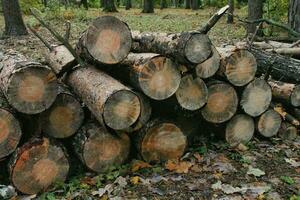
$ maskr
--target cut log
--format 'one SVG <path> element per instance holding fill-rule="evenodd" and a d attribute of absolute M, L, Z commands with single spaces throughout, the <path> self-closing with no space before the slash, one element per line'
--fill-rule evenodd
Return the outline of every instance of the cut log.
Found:
<path fill-rule="evenodd" d="M 255 77 L 255 76 L 257 69 L 257 65 L 255 57 L 249 51 L 245 50 L 235 50 L 224 48 L 217 48 L 217 49 L 221 56 L 221 65 L 218 74 L 227 78 L 229 82 L 236 86 L 243 86 L 247 84 L 252 81 Z"/>
<path fill-rule="evenodd" d="M 15 118 L 15 114 L 14 110 L 10 107 L 4 96 L 4 95 L 0 90 L 0 160 L 1 160 L 9 155 L 15 151 L 22 135 L 21 127 L 19 121 Z"/>
<path fill-rule="evenodd" d="M 270 106 L 275 111 L 279 114 L 280 114 L 283 119 L 284 120 L 293 125 L 294 126 L 299 127 L 300 125 L 300 121 L 292 115 L 286 112 L 285 108 L 280 104 L 275 104 L 271 103 Z"/>
<path fill-rule="evenodd" d="M 216 123 L 222 123 L 226 121 L 227 121 L 233 117 L 237 110 L 238 104 L 238 97 L 236 92 L 234 88 L 228 84 L 220 82 L 212 84 L 208 88 L 208 100 L 206 105 L 201 111 L 203 118 L 209 122 Z"/>
<path fill-rule="evenodd" d="M 236 146 L 240 144 L 240 143 L 244 143 L 244 144 L 250 141 L 252 138 L 254 134 L 255 128 L 254 120 L 249 116 L 244 114 L 239 114 L 234 117 L 227 123 L 226 128 L 226 141 L 232 146 Z"/>
<path fill-rule="evenodd" d="M 279 81 L 268 81 L 272 89 L 272 94 L 275 99 L 282 100 L 296 107 L 300 106 L 300 85 L 290 84 L 291 83 L 286 83 Z"/>
<path fill-rule="evenodd" d="M 81 126 L 84 119 L 84 112 L 80 103 L 74 95 L 70 92 L 66 86 L 61 84 L 59 87 L 58 95 L 53 105 L 46 111 L 42 115 L 42 129 L 44 133 L 52 137 L 57 138 L 66 138 L 71 136 L 76 133 L 76 132 Z"/>
<path fill-rule="evenodd" d="M 14 154 L 10 161 L 9 165 L 10 179 L 15 188 L 21 192 L 25 194 L 35 194 L 44 191 L 48 188 L 53 184 L 57 182 L 64 182 L 68 174 L 69 168 L 69 163 L 64 148 L 60 145 L 46 138 L 32 140 L 18 149 Z"/>
<path fill-rule="evenodd" d="M 256 117 L 260 115 L 266 111 L 270 105 L 272 98 L 272 92 L 271 88 L 267 82 L 265 80 L 261 79 L 256 79 L 246 86 L 242 94 L 241 103 L 240 101 L 241 106 L 245 113 L 246 113 L 253 117 Z"/>
<path fill-rule="evenodd" d="M 156 119 L 151 121 L 144 127 L 140 131 L 136 136 L 137 138 L 137 144 L 138 150 L 141 156 L 145 161 L 150 163 L 155 162 L 161 162 L 166 161 L 172 159 L 179 159 L 184 153 L 186 149 L 187 145 L 187 138 L 180 128 L 173 123 Z"/>
<path fill-rule="evenodd" d="M 134 124 L 138 119 L 141 110 L 140 103 L 138 96 L 128 88 L 116 80 L 105 73 L 91 66 L 85 67 L 80 67 L 76 69 L 69 75 L 67 79 L 68 85 L 70 85 L 75 93 L 77 94 L 95 116 L 99 122 L 113 129 L 118 130 L 123 130 L 128 128 Z"/>
<path fill-rule="evenodd" d="M 198 77 L 195 78 L 191 75 L 185 75 L 181 80 L 181 82 L 179 88 L 176 93 L 176 98 L 181 107 L 185 109 L 193 111 L 193 110 L 197 110 L 204 106 L 206 104 L 208 97 L 208 90 L 206 85 L 202 79 Z"/>
<path fill-rule="evenodd" d="M 196 32 L 185 32 L 176 34 L 158 33 L 151 33 L 134 31 L 132 32 L 133 42 L 132 51 L 139 53 L 150 52 L 160 54 L 171 58 L 178 61 L 182 64 L 186 64 L 188 65 L 193 64 L 197 64 L 201 63 L 207 59 L 211 54 L 211 42 L 207 35 Z"/>
<path fill-rule="evenodd" d="M 298 135 L 298 131 L 296 127 L 287 122 L 283 122 L 281 125 L 280 130 L 279 128 L 278 136 L 281 138 L 285 140 L 294 140 L 296 139 Z"/>
<path fill-rule="evenodd" d="M 172 60 L 160 55 L 150 53 L 146 53 L 138 54 L 130 53 L 126 59 L 121 63 L 127 66 L 130 74 L 131 83 L 149 97 L 156 100 L 162 100 L 168 98 L 174 94 L 178 88 L 180 83 L 181 77 L 180 73 L 178 69 L 178 65 L 173 62 Z"/>
<path fill-rule="evenodd" d="M 77 45 L 77 53 L 82 57 L 92 62 L 96 62 L 102 64 L 116 64 L 120 62 L 126 58 L 130 51 L 132 40 L 131 33 L 129 28 L 126 23 L 122 22 L 118 18 L 111 16 L 103 16 L 94 20 L 91 26 L 87 30 L 81 37 Z"/>
<path fill-rule="evenodd" d="M 220 59 L 221 59 L 219 54 L 217 50 L 213 45 L 212 47 L 212 56 L 203 62 L 197 65 L 195 69 L 196 73 L 196 75 L 200 77 L 201 78 L 207 78 L 211 77 L 219 70 L 220 64 Z"/>
<path fill-rule="evenodd" d="M 87 168 L 95 172 L 104 172 L 110 169 L 111 167 L 120 165 L 124 163 L 127 159 L 129 155 L 130 149 L 130 140 L 128 136 L 124 133 L 123 134 L 113 135 L 106 131 L 106 129 L 102 127 L 95 122 L 89 122 L 81 127 L 78 132 L 75 136 L 72 143 L 75 151 L 81 161 L 85 164 Z"/>
<path fill-rule="evenodd" d="M 269 110 L 267 111 L 259 117 L 259 119 L 257 123 L 257 127 L 258 131 L 262 136 L 267 137 L 271 137 L 275 136 L 278 132 L 282 122 L 282 118 L 281 117 L 276 111 L 272 110 Z"/>
<path fill-rule="evenodd" d="M 18 52 L 8 51 L 4 56 L 2 60 L 2 69 L 0 73 L 0 86 L 10 105 L 18 111 L 22 113 L 31 114 L 36 114 L 41 112 L 47 109 L 51 106 L 55 99 L 57 94 L 57 80 L 55 74 L 47 67 L 35 62 L 29 61 L 23 56 L 17 53 Z"/>

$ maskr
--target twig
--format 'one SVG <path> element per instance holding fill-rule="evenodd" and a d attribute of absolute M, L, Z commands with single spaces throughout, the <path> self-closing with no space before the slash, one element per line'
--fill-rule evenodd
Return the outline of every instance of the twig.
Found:
<path fill-rule="evenodd" d="M 260 22 L 262 23 L 258 23 L 260 24 L 257 26 L 255 31 L 251 39 L 249 44 L 250 48 L 251 48 L 251 47 L 258 32 L 261 27 L 261 25 L 264 23 Z"/>
<path fill-rule="evenodd" d="M 53 50 L 52 46 L 38 33 L 28 24 L 27 25 L 27 26 L 29 29 L 41 42 L 51 51 Z"/>
<path fill-rule="evenodd" d="M 71 28 L 71 24 L 70 21 L 68 21 L 65 23 L 66 29 L 66 30 L 64 38 L 66 41 L 69 41 Z"/>
<path fill-rule="evenodd" d="M 293 47 L 294 47 L 300 44 L 300 40 L 299 40 L 295 42 L 290 46 Z"/>

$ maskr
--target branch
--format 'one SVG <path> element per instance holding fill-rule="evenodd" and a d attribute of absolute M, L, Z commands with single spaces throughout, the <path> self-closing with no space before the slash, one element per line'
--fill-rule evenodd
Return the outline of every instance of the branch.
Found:
<path fill-rule="evenodd" d="M 27 26 L 29 29 L 41 42 L 51 51 L 53 50 L 52 46 L 38 33 L 28 24 L 27 25 Z"/>
<path fill-rule="evenodd" d="M 66 30 L 64 38 L 66 41 L 69 41 L 71 28 L 71 24 L 70 21 L 68 21 L 65 23 L 66 29 Z"/>

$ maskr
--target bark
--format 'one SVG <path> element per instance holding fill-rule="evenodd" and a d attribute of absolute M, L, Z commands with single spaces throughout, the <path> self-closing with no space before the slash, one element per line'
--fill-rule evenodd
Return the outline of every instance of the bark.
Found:
<path fill-rule="evenodd" d="M 21 113 L 30 114 L 35 114 L 40 113 L 45 110 L 49 108 L 55 100 L 57 93 L 57 80 L 55 74 L 48 67 L 35 62 L 30 61 L 25 57 L 16 52 L 12 51 L 7 51 L 3 58 L 2 63 L 3 67 L 0 73 L 0 87 L 7 99 L 11 106 Z"/>
<path fill-rule="evenodd" d="M 199 8 L 199 0 L 191 0 L 191 6 L 192 10 L 198 10 Z"/>
<path fill-rule="evenodd" d="M 271 109 L 267 111 L 260 116 L 257 123 L 257 129 L 260 134 L 265 137 L 271 137 L 276 136 L 281 126 L 282 120 L 280 115 L 275 111 Z"/>
<path fill-rule="evenodd" d="M 98 121 L 104 125 L 116 130 L 122 130 L 126 129 L 130 127 L 137 121 L 140 114 L 140 102 L 138 96 L 128 88 L 110 76 L 103 72 L 91 66 L 85 67 L 80 67 L 74 70 L 67 78 L 67 82 L 69 86 L 73 89 L 74 93 L 78 95 L 83 102 L 89 109 L 94 115 Z"/>
<path fill-rule="evenodd" d="M 300 0 L 289 0 L 289 4 L 288 19 L 289 26 L 294 30 L 300 33 Z"/>
<path fill-rule="evenodd" d="M 91 62 L 96 62 L 102 64 L 110 64 L 108 65 L 116 64 L 120 62 L 126 58 L 129 53 L 131 46 L 132 42 L 131 33 L 129 28 L 127 24 L 112 16 L 104 16 L 98 18 L 94 20 L 92 24 L 87 30 L 81 37 L 77 45 L 77 53 L 83 58 Z"/>
<path fill-rule="evenodd" d="M 229 9 L 228 10 L 227 22 L 228 24 L 232 24 L 234 21 L 234 15 L 233 17 L 234 11 L 234 0 L 228 0 Z"/>
<path fill-rule="evenodd" d="M 154 13 L 154 4 L 153 0 L 143 0 L 144 4 L 143 3 L 143 8 L 142 13 Z"/>
<path fill-rule="evenodd" d="M 88 122 L 81 128 L 73 139 L 72 144 L 74 150 L 76 154 L 85 166 L 89 169 L 93 171 L 98 173 L 107 171 L 112 167 L 118 166 L 124 163 L 127 159 L 129 155 L 130 149 L 130 139 L 125 133 L 113 135 L 106 131 L 107 130 L 95 122 Z"/>
<path fill-rule="evenodd" d="M 283 122 L 281 125 L 280 129 L 278 133 L 279 137 L 280 137 L 284 140 L 289 140 L 291 141 L 296 139 L 298 135 L 298 129 L 294 126 L 287 122 Z"/>
<path fill-rule="evenodd" d="M 84 118 L 84 112 L 82 107 L 79 101 L 69 90 L 66 86 L 61 84 L 59 87 L 58 94 L 56 99 L 52 106 L 46 111 L 42 115 L 42 128 L 43 132 L 51 137 L 56 138 L 66 138 L 72 136 L 79 129 L 83 122 Z"/>
<path fill-rule="evenodd" d="M 185 9 L 191 9 L 191 0 L 185 0 Z"/>
<path fill-rule="evenodd" d="M 204 119 L 209 122 L 216 123 L 222 123 L 227 121 L 232 118 L 235 114 L 237 110 L 238 104 L 238 97 L 236 92 L 234 88 L 228 84 L 220 82 L 216 82 L 218 83 L 209 83 L 208 90 L 208 100 L 206 105 L 201 111 L 201 113 Z"/>
<path fill-rule="evenodd" d="M 57 182 L 61 182 L 65 181 L 68 174 L 69 168 L 69 164 L 66 152 L 64 148 L 60 145 L 46 138 L 42 138 L 40 139 L 35 139 L 28 142 L 18 149 L 11 158 L 9 165 L 10 178 L 11 182 L 17 190 L 25 194 L 36 194 L 40 192 L 44 191 L 48 188 L 53 184 Z"/>
<path fill-rule="evenodd" d="M 118 12 L 114 2 L 114 0 L 104 0 L 103 3 L 104 3 L 103 6 L 103 11 L 108 12 Z"/>
<path fill-rule="evenodd" d="M 248 0 L 248 19 L 249 21 L 253 21 L 264 18 L 263 17 L 263 1 L 261 0 Z M 254 34 L 257 28 L 257 25 L 260 23 L 249 23 L 248 26 L 247 30 L 248 34 Z M 259 36 L 263 35 L 262 34 L 262 32 L 260 31 L 256 34 Z"/>
<path fill-rule="evenodd" d="M 18 0 L 2 0 L 2 9 L 4 17 L 5 23 L 5 28 L 4 35 L 13 36 L 27 35 L 28 33 L 26 29 L 25 25 L 23 21 L 21 11 Z"/>
<path fill-rule="evenodd" d="M 182 64 L 191 65 L 199 64 L 207 59 L 211 54 L 211 43 L 207 35 L 196 32 L 185 32 L 176 34 L 156 33 L 150 33 L 134 31 L 132 33 L 134 44 L 133 42 L 132 51 L 134 52 L 141 53 L 145 53 L 150 52 L 160 54 L 178 61 Z"/>

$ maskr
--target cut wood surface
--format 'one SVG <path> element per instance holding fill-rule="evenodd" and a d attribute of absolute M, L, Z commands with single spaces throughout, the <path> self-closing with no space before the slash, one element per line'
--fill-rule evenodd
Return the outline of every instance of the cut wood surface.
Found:
<path fill-rule="evenodd" d="M 53 184 L 57 182 L 64 182 L 68 174 L 69 168 L 69 163 L 65 151 L 61 145 L 57 144 L 46 138 L 32 140 L 25 144 L 16 151 L 12 157 L 10 161 L 9 166 L 10 178 L 13 185 L 21 192 L 25 194 L 35 194 L 44 191 L 48 188 Z"/>
<path fill-rule="evenodd" d="M 247 85 L 242 94 L 241 103 L 240 101 L 241 106 L 245 113 L 246 113 L 253 117 L 256 117 L 260 115 L 265 112 L 268 108 L 271 102 L 272 98 L 272 92 L 271 88 L 267 82 L 265 80 L 257 78 L 249 84 Z"/>
<path fill-rule="evenodd" d="M 186 32 L 174 34 L 162 33 L 146 32 L 132 31 L 133 42 L 132 51 L 140 53 L 149 52 L 160 54 L 171 58 L 183 64 L 197 64 L 201 63 L 207 59 L 211 54 L 211 42 L 207 35 L 196 32 Z"/>
<path fill-rule="evenodd" d="M 81 37 L 77 45 L 77 53 L 82 57 L 92 62 L 97 62 L 103 64 L 116 64 L 125 59 L 129 53 L 132 43 L 132 39 L 130 30 L 126 23 L 113 16 L 102 16 L 94 20 L 87 30 Z"/>
<path fill-rule="evenodd" d="M 206 103 L 208 99 L 208 90 L 206 85 L 202 79 L 198 77 L 195 78 L 191 75 L 185 75 L 181 80 L 180 86 L 179 87 L 176 93 L 176 98 L 181 107 L 185 109 L 193 111 L 193 110 L 197 110 L 204 106 Z"/>
<path fill-rule="evenodd" d="M 300 121 L 295 117 L 286 111 L 286 109 L 281 105 L 283 104 L 277 104 L 271 103 L 270 106 L 271 108 L 279 114 L 280 114 L 283 119 L 294 126 L 299 127 L 300 125 Z"/>
<path fill-rule="evenodd" d="M 187 139 L 185 135 L 179 127 L 174 123 L 156 119 L 149 122 L 146 126 L 142 128 L 136 136 L 137 138 L 137 146 L 140 154 L 143 159 L 148 162 L 157 162 L 166 161 L 172 159 L 179 159 L 184 153 L 186 149 L 187 145 Z"/>
<path fill-rule="evenodd" d="M 69 90 L 65 85 L 60 84 L 57 97 L 55 101 L 51 107 L 46 111 L 42 115 L 42 129 L 44 133 L 52 137 L 57 138 L 66 138 L 71 136 L 76 133 L 76 132 L 81 126 L 84 119 L 84 114 L 83 109 L 80 103 L 77 99 Z"/>
<path fill-rule="evenodd" d="M 121 130 L 126 129 L 133 125 L 137 121 L 141 111 L 140 102 L 138 96 L 127 87 L 122 84 L 121 83 L 105 73 L 91 66 L 86 67 L 80 67 L 76 69 L 68 76 L 67 81 L 73 90 L 81 99 L 95 116 L 99 122 L 110 127 L 111 128 L 117 130 Z"/>
<path fill-rule="evenodd" d="M 278 136 L 285 140 L 295 140 L 297 137 L 299 132 L 298 131 L 296 127 L 291 124 L 287 122 L 283 122 L 281 125 L 280 130 L 279 128 Z"/>
<path fill-rule="evenodd" d="M 251 140 L 254 134 L 255 128 L 254 120 L 249 116 L 244 114 L 239 114 L 235 116 L 227 123 L 226 128 L 225 137 L 226 135 L 226 140 L 231 146 L 235 146 L 241 143 L 243 143 L 245 144 Z"/>
<path fill-rule="evenodd" d="M 104 172 L 110 169 L 109 168 L 123 164 L 127 159 L 129 155 L 130 149 L 130 139 L 125 133 L 112 135 L 112 134 L 95 122 L 88 122 L 80 129 L 74 138 L 72 143 L 74 149 L 76 153 L 79 157 L 82 162 L 86 165 L 86 167 L 95 172 Z"/>
<path fill-rule="evenodd" d="M 216 123 L 222 123 L 229 120 L 229 119 L 233 117 L 237 110 L 238 104 L 238 97 L 235 89 L 230 85 L 226 83 L 218 82 L 214 84 L 213 84 L 208 87 L 208 100 L 206 105 L 201 111 L 203 118 L 209 122 Z"/>
<path fill-rule="evenodd" d="M 12 51 L 7 51 L 2 59 L 2 68 L 0 74 L 0 87 L 7 99 L 10 105 L 18 111 L 22 113 L 31 114 L 35 114 L 40 113 L 50 107 L 54 101 L 56 97 L 57 93 L 57 80 L 55 74 L 48 67 L 35 62 L 30 61 L 25 57 L 16 52 Z"/>
<path fill-rule="evenodd" d="M 275 136 L 278 132 L 280 127 L 281 127 L 282 119 L 280 115 L 275 111 L 271 109 L 261 115 L 258 120 L 257 125 L 258 132 L 263 136 L 266 137 L 271 137 Z"/>

